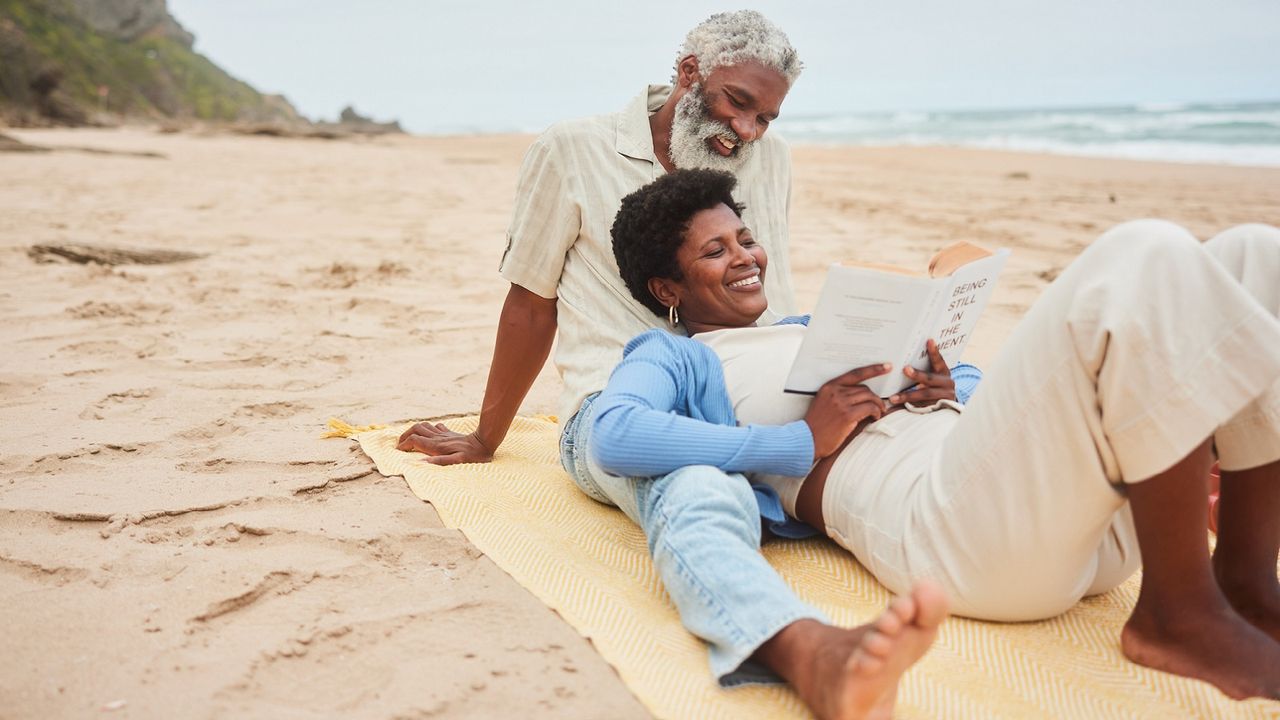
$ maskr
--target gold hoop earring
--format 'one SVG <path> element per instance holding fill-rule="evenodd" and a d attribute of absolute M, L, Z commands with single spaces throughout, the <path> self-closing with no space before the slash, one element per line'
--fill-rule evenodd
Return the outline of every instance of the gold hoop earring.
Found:
<path fill-rule="evenodd" d="M 670 327 L 673 329 L 679 324 L 679 315 L 675 305 L 669 306 L 668 320 Z"/>

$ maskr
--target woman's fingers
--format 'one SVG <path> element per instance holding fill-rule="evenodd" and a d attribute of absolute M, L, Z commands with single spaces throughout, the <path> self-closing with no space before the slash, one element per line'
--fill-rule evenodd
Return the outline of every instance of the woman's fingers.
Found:
<path fill-rule="evenodd" d="M 889 397 L 889 403 L 895 405 L 907 402 L 918 404 L 931 404 L 938 399 L 955 399 L 955 390 L 954 381 L 948 376 L 941 376 L 922 373 L 917 373 L 917 377 L 920 381 L 918 385 L 912 388 Z"/>
<path fill-rule="evenodd" d="M 937 400 L 948 399 L 954 399 L 954 392 L 938 388 L 920 388 L 903 394 L 903 401 L 915 405 L 933 405 Z"/>
<path fill-rule="evenodd" d="M 944 368 L 943 372 L 925 372 L 909 366 L 903 369 L 903 373 L 921 386 L 927 386 L 942 387 L 953 386 L 954 382 L 948 369 Z"/>
<path fill-rule="evenodd" d="M 841 395 L 847 407 L 851 408 L 857 405 L 866 403 L 875 406 L 882 412 L 886 407 L 885 403 L 880 397 L 863 385 L 857 385 L 857 386 L 841 388 Z"/>
<path fill-rule="evenodd" d="M 926 348 L 928 356 L 930 360 L 930 364 L 934 372 L 943 374 L 950 375 L 950 371 L 936 343 L 932 338 L 926 341 Z"/>
<path fill-rule="evenodd" d="M 892 364 L 880 363 L 856 368 L 833 379 L 828 383 L 843 387 L 851 387 L 862 383 L 872 378 L 886 374 L 892 369 Z"/>
<path fill-rule="evenodd" d="M 868 417 L 878 419 L 886 412 L 887 407 L 882 399 L 869 392 L 865 394 L 852 394 L 844 398 L 846 416 L 850 424 L 855 425 Z"/>

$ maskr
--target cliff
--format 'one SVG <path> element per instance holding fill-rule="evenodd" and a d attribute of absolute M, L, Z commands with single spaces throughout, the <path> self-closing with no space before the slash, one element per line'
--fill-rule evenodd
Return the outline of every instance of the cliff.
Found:
<path fill-rule="evenodd" d="M 0 119 L 12 125 L 105 124 L 124 119 L 307 124 L 282 96 L 265 95 L 231 76 L 191 48 L 194 38 L 168 12 L 165 0 L 0 0 Z"/>

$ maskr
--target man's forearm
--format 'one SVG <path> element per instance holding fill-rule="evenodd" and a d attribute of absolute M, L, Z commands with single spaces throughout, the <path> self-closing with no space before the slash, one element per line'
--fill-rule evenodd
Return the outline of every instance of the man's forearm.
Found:
<path fill-rule="evenodd" d="M 500 315 L 494 353 L 481 410 L 481 416 L 475 437 L 491 452 L 495 451 L 504 438 L 516 413 L 548 357 L 557 329 L 556 301 L 543 298 L 513 283 L 510 289 Z"/>

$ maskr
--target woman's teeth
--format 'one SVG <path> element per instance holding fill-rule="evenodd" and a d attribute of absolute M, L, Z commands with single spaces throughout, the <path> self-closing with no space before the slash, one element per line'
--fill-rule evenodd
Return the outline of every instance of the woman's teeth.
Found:
<path fill-rule="evenodd" d="M 759 276 L 755 275 L 729 284 L 729 287 L 743 287 L 760 283 L 759 282 Z"/>

